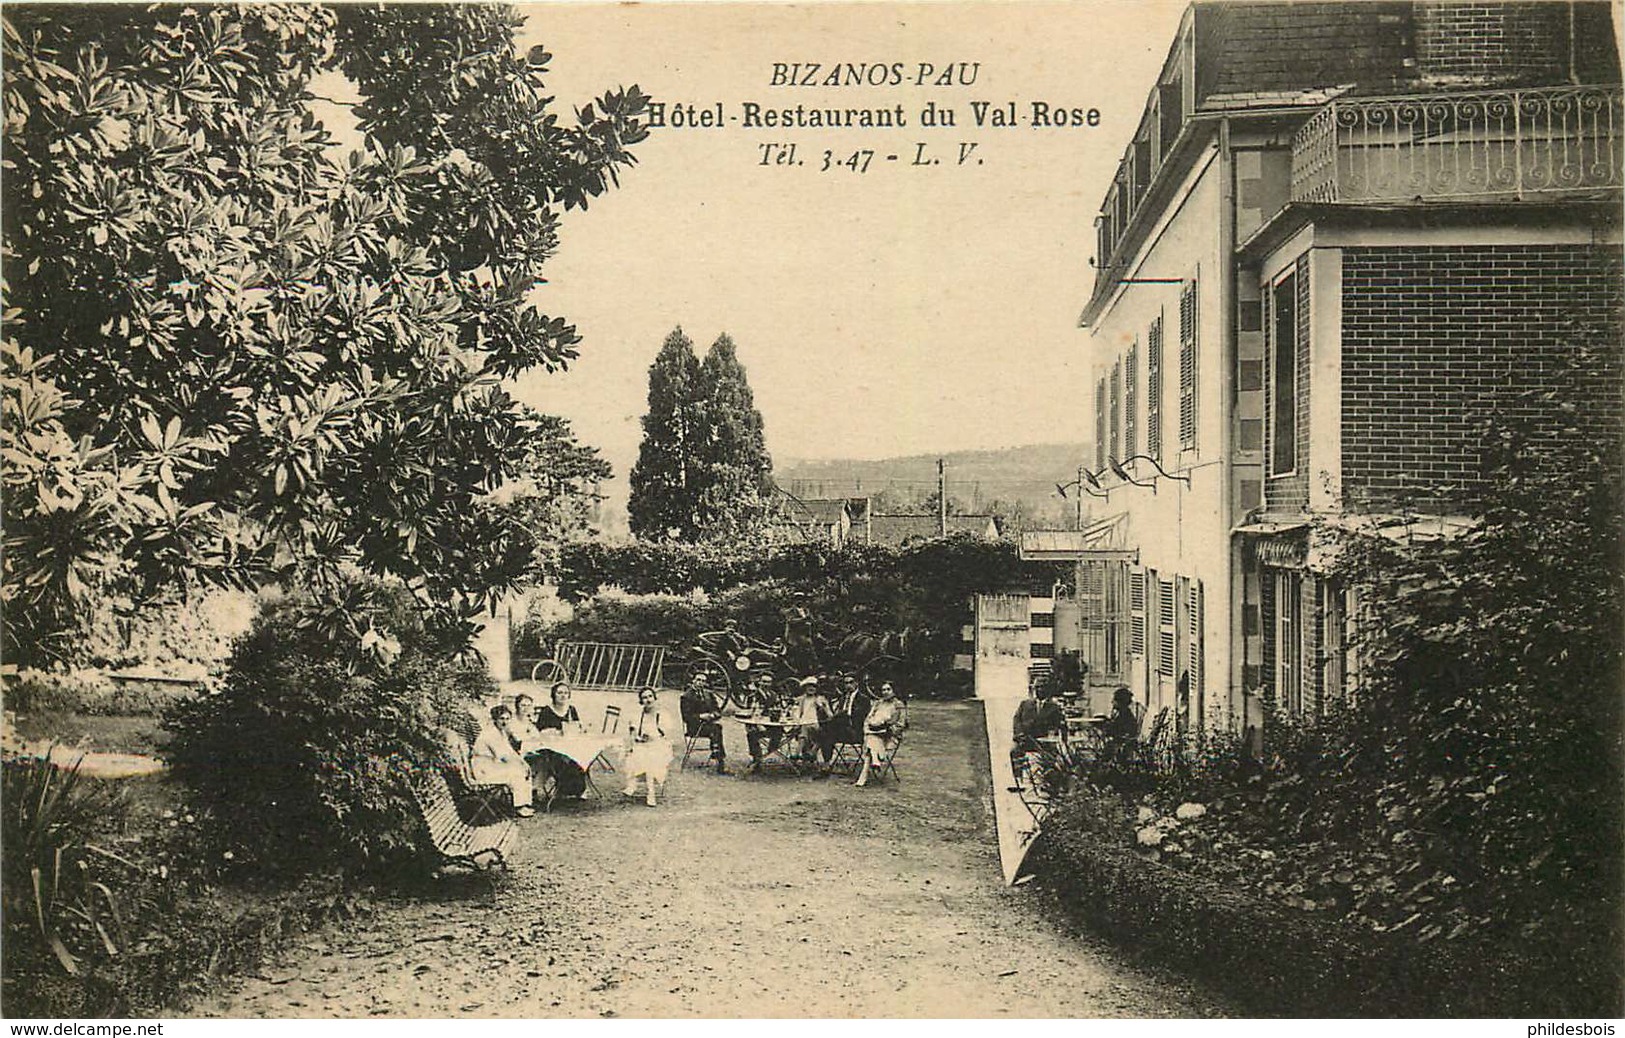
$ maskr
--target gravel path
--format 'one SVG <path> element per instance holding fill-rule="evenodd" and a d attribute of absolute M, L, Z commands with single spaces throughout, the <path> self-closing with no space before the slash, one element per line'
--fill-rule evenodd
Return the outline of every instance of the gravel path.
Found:
<path fill-rule="evenodd" d="M 860 790 L 838 777 L 823 782 L 780 773 L 744 778 L 674 770 L 669 798 L 656 809 L 619 797 L 615 775 L 598 779 L 607 801 L 566 806 L 523 823 L 510 874 L 493 888 L 480 877 L 451 876 L 434 892 L 392 901 L 360 923 L 325 931 L 302 946 L 297 957 L 245 980 L 197 1011 L 225 1017 L 695 1017 L 1180 1017 L 1221 1015 L 1226 1007 L 1191 986 L 1126 964 L 1102 945 L 1072 937 L 1047 920 L 1035 895 L 1002 886 L 992 838 L 983 725 L 979 704 L 912 704 L 912 730 L 897 765 L 904 781 Z M 727 744 L 743 756 L 743 734 L 735 726 Z"/>

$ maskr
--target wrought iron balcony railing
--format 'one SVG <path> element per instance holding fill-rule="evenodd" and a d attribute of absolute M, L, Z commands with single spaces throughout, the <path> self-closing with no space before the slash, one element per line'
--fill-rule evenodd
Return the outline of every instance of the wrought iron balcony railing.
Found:
<path fill-rule="evenodd" d="M 1625 127 L 1619 86 L 1546 88 L 1345 99 L 1328 104 L 1297 132 L 1293 140 L 1292 199 L 1301 202 L 1372 202 L 1525 199 L 1621 187 L 1625 169 L 1620 152 Z"/>

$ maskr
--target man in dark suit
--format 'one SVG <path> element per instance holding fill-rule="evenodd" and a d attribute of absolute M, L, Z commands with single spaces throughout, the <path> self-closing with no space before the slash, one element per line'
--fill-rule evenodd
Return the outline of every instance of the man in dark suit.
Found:
<path fill-rule="evenodd" d="M 686 733 L 689 737 L 700 736 L 709 739 L 710 759 L 714 762 L 716 774 L 728 774 L 721 722 L 726 699 L 711 688 L 709 677 L 704 671 L 693 674 L 688 689 L 681 695 L 680 708 Z"/>

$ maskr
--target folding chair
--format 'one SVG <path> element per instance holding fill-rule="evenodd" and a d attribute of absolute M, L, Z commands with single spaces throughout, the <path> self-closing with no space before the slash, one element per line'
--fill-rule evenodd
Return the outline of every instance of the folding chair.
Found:
<path fill-rule="evenodd" d="M 703 752 L 709 760 L 710 748 L 710 738 L 703 733 L 689 734 L 685 732 L 685 745 L 683 754 L 679 762 L 679 770 L 685 769 L 690 757 L 697 749 Z"/>
<path fill-rule="evenodd" d="M 895 762 L 903 744 L 905 733 L 900 733 L 884 765 L 871 771 L 871 781 L 879 781 L 889 772 L 900 785 L 901 780 L 895 766 Z M 863 752 L 860 746 L 860 753 Z"/>
<path fill-rule="evenodd" d="M 601 734 L 617 734 L 621 715 L 621 706 L 612 704 L 605 707 L 604 717 L 601 726 Z M 593 763 L 602 764 L 605 771 L 613 773 L 617 770 L 605 756 L 600 755 Z M 587 768 L 589 776 L 588 781 L 592 786 L 590 774 L 592 767 Z M 594 793 L 598 792 L 595 785 L 593 787 Z"/>
<path fill-rule="evenodd" d="M 1034 759 L 1039 754 L 1028 752 L 1012 758 L 1012 772 L 1015 783 L 1009 790 L 1015 792 L 1033 819 L 1032 829 L 1022 829 L 1024 836 L 1029 839 L 1035 836 L 1052 808 L 1048 796 L 1042 788 L 1042 782 Z"/>
<path fill-rule="evenodd" d="M 862 762 L 863 746 L 861 742 L 838 741 L 833 744 L 829 767 L 833 770 L 838 767 L 842 767 L 850 772 L 858 769 Z"/>
<path fill-rule="evenodd" d="M 516 806 L 510 789 L 505 785 L 478 782 L 473 778 L 469 744 L 455 729 L 445 728 L 440 732 L 444 753 L 440 769 L 460 810 L 467 815 L 465 821 L 472 826 L 491 824 L 511 816 Z"/>

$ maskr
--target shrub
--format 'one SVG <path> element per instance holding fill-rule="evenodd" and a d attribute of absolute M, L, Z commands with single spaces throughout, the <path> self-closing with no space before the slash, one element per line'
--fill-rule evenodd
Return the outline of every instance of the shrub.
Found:
<path fill-rule="evenodd" d="M 98 716 L 128 716 L 157 717 L 179 701 L 196 696 L 195 688 L 157 683 L 122 683 L 97 670 L 45 671 L 24 668 L 7 681 L 5 687 L 6 708 L 19 714 L 77 713 Z"/>
<path fill-rule="evenodd" d="M 1183 871 L 1144 857 L 1132 847 L 1125 803 L 1115 795 L 1083 794 L 1068 799 L 1050 815 L 1029 861 L 1061 910 L 1078 923 L 1169 966 L 1186 971 L 1220 987 L 1251 1012 L 1289 1016 L 1482 1016 L 1581 1015 L 1597 1011 L 1598 995 L 1553 982 L 1549 963 L 1541 973 L 1537 956 L 1487 957 L 1479 947 L 1423 946 L 1400 935 L 1382 935 L 1334 920 L 1307 914 L 1259 896 L 1234 883 Z"/>
<path fill-rule="evenodd" d="M 301 595 L 268 602 L 232 652 L 229 672 L 220 691 L 180 704 L 164 721 L 173 736 L 165 752 L 175 771 L 217 821 L 218 840 L 239 865 L 298 873 L 325 866 L 353 869 L 384 868 L 410 859 L 420 822 L 393 774 L 396 762 L 430 762 L 436 751 L 435 729 L 459 713 L 461 704 L 495 688 L 480 661 L 453 656 L 457 636 L 427 629 L 413 597 L 398 586 L 359 581 L 328 600 Z"/>

